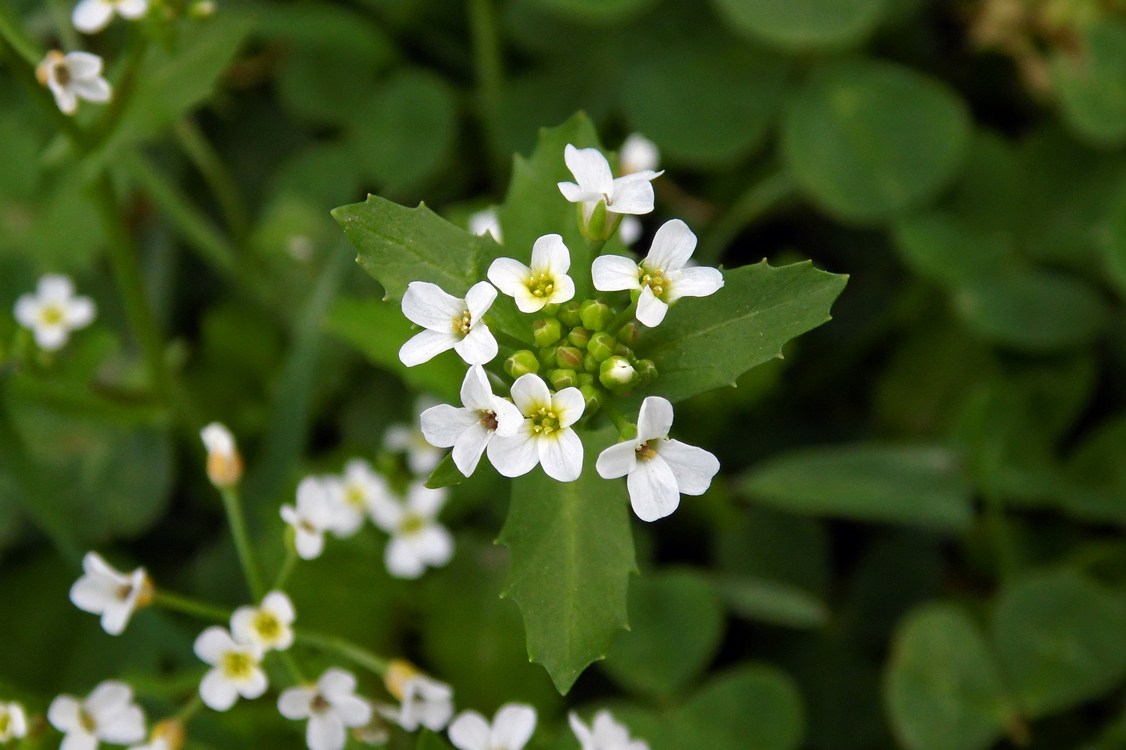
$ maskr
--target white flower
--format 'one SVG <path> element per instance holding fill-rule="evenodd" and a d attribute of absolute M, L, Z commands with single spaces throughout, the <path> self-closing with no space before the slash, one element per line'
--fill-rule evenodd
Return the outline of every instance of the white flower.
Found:
<path fill-rule="evenodd" d="M 312 475 L 303 479 L 298 486 L 296 494 L 296 507 L 289 505 L 283 505 L 280 510 L 281 518 L 294 529 L 296 550 L 300 557 L 307 560 L 318 558 L 323 550 L 325 532 L 330 529 L 336 520 L 336 516 L 328 488 L 324 482 Z"/>
<path fill-rule="evenodd" d="M 568 201 L 582 204 L 584 217 L 587 222 L 600 202 L 604 202 L 608 211 L 617 214 L 646 214 L 654 209 L 654 194 L 651 181 L 662 173 L 649 170 L 642 170 L 614 179 L 608 162 L 601 152 L 593 148 L 578 149 L 569 143 L 565 149 L 565 161 L 577 183 L 567 182 L 558 183 L 559 189 Z"/>
<path fill-rule="evenodd" d="M 494 395 L 485 370 L 480 366 L 473 366 L 467 372 L 461 387 L 461 397 L 464 408 L 457 408 L 450 405 L 440 404 L 425 410 L 420 417 L 422 433 L 431 445 L 443 448 L 453 447 L 453 460 L 459 471 L 467 477 L 473 473 L 482 454 L 494 435 L 514 435 L 523 421 L 523 416 L 517 407 L 510 402 Z"/>
<path fill-rule="evenodd" d="M 392 537 L 385 550 L 385 564 L 391 575 L 401 578 L 416 578 L 422 575 L 428 565 L 435 567 L 445 565 L 453 555 L 453 541 L 448 531 L 434 520 L 446 499 L 446 491 L 442 489 L 430 489 L 420 482 L 410 484 L 405 503 L 388 497 L 383 498 L 373 506 L 373 521 Z"/>
<path fill-rule="evenodd" d="M 719 469 L 719 461 L 708 451 L 667 438 L 673 422 L 673 410 L 670 401 L 660 397 L 647 397 L 641 405 L 637 425 L 637 437 L 617 444 L 602 451 L 596 462 L 596 469 L 601 477 L 610 479 L 628 475 L 627 484 L 633 510 L 641 520 L 649 522 L 669 515 L 679 506 L 680 494 L 702 495 Z"/>
<path fill-rule="evenodd" d="M 122 633 L 135 609 L 150 603 L 152 598 L 152 584 L 144 568 L 138 568 L 128 574 L 117 571 L 95 552 L 88 552 L 83 559 L 83 575 L 70 587 L 69 598 L 76 607 L 84 611 L 101 615 L 101 625 L 107 634 L 116 635 Z"/>
<path fill-rule="evenodd" d="M 232 434 L 225 425 L 213 421 L 202 429 L 200 435 L 208 454 L 207 461 L 207 471 L 209 479 L 217 488 L 228 488 L 237 485 L 241 478 L 243 470 L 243 463 Z"/>
<path fill-rule="evenodd" d="M 286 718 L 296 720 L 307 718 L 306 740 L 310 750 L 343 750 L 347 739 L 346 728 L 363 726 L 372 718 L 371 704 L 355 695 L 356 679 L 350 672 L 330 667 L 323 673 L 314 686 L 289 688 L 282 692 L 278 700 L 278 710 Z"/>
<path fill-rule="evenodd" d="M 436 732 L 441 731 L 449 722 L 453 714 L 452 688 L 447 684 L 426 676 L 408 663 L 401 660 L 393 660 L 388 670 L 386 681 L 389 691 L 401 702 L 399 707 L 380 707 L 380 714 L 409 731 L 415 731 L 421 726 Z"/>
<path fill-rule="evenodd" d="M 5 743 L 9 740 L 22 738 L 26 736 L 28 729 L 27 717 L 23 708 L 19 703 L 13 702 L 4 703 L 0 701 L 0 743 Z"/>
<path fill-rule="evenodd" d="M 23 326 L 33 331 L 36 342 L 40 348 L 49 351 L 59 350 L 67 341 L 71 331 L 88 326 L 94 319 L 96 310 L 93 301 L 86 297 L 75 297 L 73 284 L 68 277 L 60 275 L 45 275 L 39 279 L 36 294 L 25 294 L 19 297 L 14 308 L 15 319 Z"/>
<path fill-rule="evenodd" d="M 102 59 L 96 55 L 81 51 L 64 54 L 57 50 L 51 50 L 36 69 L 37 80 L 50 89 L 60 110 L 69 115 L 74 113 L 77 109 L 79 99 L 100 103 L 108 102 L 112 95 L 111 85 L 101 76 L 103 65 Z"/>
<path fill-rule="evenodd" d="M 282 651 L 289 648 L 294 638 L 291 626 L 295 618 L 295 611 L 291 601 L 285 593 L 273 590 L 264 597 L 260 607 L 245 606 L 237 608 L 231 618 L 231 632 L 237 642 L 257 644 L 263 651 L 276 650 Z"/>
<path fill-rule="evenodd" d="M 395 424 L 388 427 L 383 438 L 383 446 L 387 451 L 406 453 L 407 466 L 413 474 L 420 476 L 429 474 L 440 462 L 444 456 L 444 451 L 434 447 L 428 442 L 418 426 L 418 420 L 414 420 L 411 425 Z M 437 405 L 439 401 L 422 394 L 415 403 L 415 413 L 420 414 L 431 407 Z"/>
<path fill-rule="evenodd" d="M 213 667 L 205 675 L 200 684 L 199 693 L 204 704 L 217 711 L 225 711 L 232 707 L 240 695 L 248 700 L 262 696 L 268 686 L 267 678 L 260 665 L 263 652 L 260 646 L 254 643 L 237 643 L 223 627 L 211 626 L 202 632 L 194 643 L 193 649 L 198 658 Z"/>
<path fill-rule="evenodd" d="M 498 258 L 492 262 L 487 273 L 489 280 L 502 292 L 513 297 L 519 310 L 525 313 L 538 312 L 549 304 L 558 304 L 571 300 L 575 293 L 574 281 L 567 274 L 570 263 L 569 251 L 559 234 L 551 234 L 538 237 L 533 246 L 530 267 L 510 258 Z"/>
<path fill-rule="evenodd" d="M 144 715 L 141 709 L 132 702 L 132 689 L 126 684 L 116 681 L 106 681 L 99 684 L 82 702 L 70 695 L 62 695 L 55 698 L 50 705 L 47 714 L 49 722 L 65 735 L 60 750 L 95 750 L 100 742 L 115 744 L 127 744 L 140 741 L 145 737 Z"/>
<path fill-rule="evenodd" d="M 129 750 L 182 750 L 184 743 L 184 727 L 180 720 L 174 718 L 160 721 L 154 726 L 149 738 L 149 742 L 143 745 L 134 746 Z"/>
<path fill-rule="evenodd" d="M 516 380 L 511 389 L 511 396 L 525 419 L 513 436 L 495 436 L 488 446 L 488 455 L 491 462 L 502 475 L 509 477 L 520 476 L 529 472 L 538 462 L 548 475 L 559 481 L 574 481 L 580 475 L 583 457 L 583 445 L 571 425 L 581 417 L 585 407 L 585 400 L 578 388 L 568 387 L 552 395 L 544 381 L 535 374 L 525 374 Z"/>
<path fill-rule="evenodd" d="M 722 273 L 718 269 L 701 267 L 685 267 L 696 247 L 696 237 L 682 220 L 674 219 L 662 225 L 655 234 L 649 254 L 638 264 L 629 258 L 606 254 L 595 259 L 592 266 L 592 277 L 595 288 L 601 291 L 642 290 L 638 300 L 636 317 L 642 323 L 653 328 L 663 320 L 669 306 L 682 297 L 699 297 L 711 295 L 724 285 Z"/>
<path fill-rule="evenodd" d="M 498 711 L 491 726 L 482 715 L 474 711 L 466 711 L 460 714 L 449 727 L 449 738 L 452 744 L 460 750 L 522 750 L 534 732 L 536 724 L 536 712 L 532 706 L 520 704 L 504 704 Z"/>
<path fill-rule="evenodd" d="M 601 710 L 595 716 L 591 726 L 587 727 L 574 712 L 569 713 L 569 723 L 581 746 L 581 750 L 649 750 L 648 744 L 642 740 L 631 740 L 628 729 L 623 725 L 615 721 L 609 711 Z"/>
<path fill-rule="evenodd" d="M 496 356 L 498 349 L 497 342 L 482 318 L 496 298 L 497 291 L 490 283 L 482 281 L 470 288 L 465 298 L 460 299 L 448 294 L 436 285 L 428 282 L 415 281 L 410 283 L 402 299 L 402 311 L 410 321 L 426 329 L 408 340 L 400 349 L 399 356 L 404 365 L 411 367 L 428 361 L 437 355 L 452 348 L 469 364 L 486 364 Z"/>
<path fill-rule="evenodd" d="M 389 495 L 389 489 L 384 479 L 374 471 L 367 461 L 360 459 L 352 459 L 346 465 L 343 477 L 330 477 L 327 484 L 334 512 L 334 516 L 330 530 L 339 537 L 344 538 L 356 533 L 370 514 L 374 505 L 380 498 Z"/>
<path fill-rule="evenodd" d="M 632 133 L 625 140 L 620 148 L 619 157 L 620 172 L 624 175 L 647 171 L 656 170 L 660 161 L 660 152 L 655 143 L 639 133 Z"/>
<path fill-rule="evenodd" d="M 141 18 L 148 12 L 148 0 L 80 0 L 72 13 L 72 21 L 75 28 L 84 33 L 91 34 L 100 31 L 108 25 L 115 12 L 123 18 L 134 20 Z"/>
<path fill-rule="evenodd" d="M 496 242 L 502 243 L 502 231 L 499 222 L 499 218 L 494 208 L 491 207 L 474 213 L 468 217 L 468 229 L 472 234 L 480 236 L 487 234 L 491 235 Z"/>

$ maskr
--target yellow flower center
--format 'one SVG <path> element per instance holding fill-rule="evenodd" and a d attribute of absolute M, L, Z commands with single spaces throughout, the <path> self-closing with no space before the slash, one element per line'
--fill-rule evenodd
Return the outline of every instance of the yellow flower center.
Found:
<path fill-rule="evenodd" d="M 557 413 L 551 407 L 543 406 L 529 415 L 532 422 L 532 430 L 534 434 L 547 436 L 560 429 L 561 429 L 560 419 Z"/>
<path fill-rule="evenodd" d="M 540 298 L 549 298 L 553 293 L 555 288 L 554 277 L 546 272 L 540 272 L 529 277 L 527 284 L 528 288 L 533 296 Z"/>
<path fill-rule="evenodd" d="M 44 325 L 49 326 L 54 326 L 63 322 L 64 318 L 63 310 L 57 305 L 50 304 L 44 306 L 39 313 L 40 322 Z"/>
<path fill-rule="evenodd" d="M 354 485 L 349 485 L 345 493 L 345 498 L 347 503 L 358 508 L 362 508 L 365 504 L 365 494 L 361 488 Z"/>
<path fill-rule="evenodd" d="M 255 631 L 263 641 L 270 642 L 275 642 L 282 636 L 283 626 L 274 614 L 268 611 L 262 610 L 255 615 L 253 622 L 253 627 Z"/>
<path fill-rule="evenodd" d="M 6 739 L 10 729 L 11 721 L 9 712 L 5 709 L 0 709 L 0 739 Z"/>
<path fill-rule="evenodd" d="M 647 269 L 642 267 L 640 273 L 640 282 L 643 287 L 648 286 L 654 295 L 659 298 L 668 290 L 669 280 L 662 269 Z"/>
<path fill-rule="evenodd" d="M 79 725 L 88 733 L 93 734 L 97 728 L 97 724 L 94 718 L 84 709 L 80 709 L 78 717 Z"/>
<path fill-rule="evenodd" d="M 656 450 L 649 445 L 649 442 L 644 442 L 636 448 L 637 459 L 644 461 L 648 461 L 657 455 Z"/>
<path fill-rule="evenodd" d="M 256 665 L 254 660 L 251 655 L 243 652 L 234 651 L 230 651 L 223 654 L 221 661 L 221 668 L 224 675 L 231 680 L 242 681 L 248 679 L 251 675 Z"/>
<path fill-rule="evenodd" d="M 408 535 L 412 535 L 421 531 L 426 525 L 426 521 L 420 516 L 416 514 L 407 512 L 402 518 L 399 525 L 399 530 L 401 534 Z"/>
<path fill-rule="evenodd" d="M 470 332 L 472 321 L 471 315 L 467 309 L 459 316 L 452 319 L 452 329 L 454 333 L 462 336 L 466 335 Z"/>

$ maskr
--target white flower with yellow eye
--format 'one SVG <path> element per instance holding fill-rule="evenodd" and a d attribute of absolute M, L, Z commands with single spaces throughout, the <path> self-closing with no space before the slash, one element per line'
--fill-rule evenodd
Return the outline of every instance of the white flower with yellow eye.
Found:
<path fill-rule="evenodd" d="M 125 19 L 134 20 L 140 19 L 147 14 L 149 6 L 148 0 L 81 0 L 74 9 L 72 16 L 72 22 L 76 29 L 87 34 L 95 33 L 105 28 L 110 22 L 115 13 Z"/>
<path fill-rule="evenodd" d="M 218 626 L 212 626 L 203 631 L 194 642 L 193 650 L 199 659 L 214 667 L 205 674 L 200 684 L 199 694 L 204 704 L 216 711 L 225 711 L 231 708 L 240 696 L 247 699 L 259 698 L 268 688 L 268 680 L 260 665 L 263 652 L 261 646 L 255 643 L 237 643 L 226 629 Z"/>
<path fill-rule="evenodd" d="M 83 559 L 83 574 L 71 587 L 69 597 L 74 605 L 84 611 L 101 615 L 101 626 L 110 636 L 122 633 L 135 610 L 152 602 L 153 586 L 144 568 L 138 568 L 127 574 L 117 571 L 95 552 L 88 552 Z"/>
<path fill-rule="evenodd" d="M 627 727 L 615 721 L 609 711 L 601 710 L 595 714 L 591 726 L 586 726 L 574 712 L 569 713 L 568 719 L 573 732 L 581 745 L 581 750 L 650 750 L 646 741 L 631 739 Z"/>
<path fill-rule="evenodd" d="M 438 733 L 445 728 L 454 712 L 452 686 L 428 676 L 408 661 L 394 658 L 389 664 L 384 678 L 387 689 L 401 704 L 396 707 L 383 706 L 379 708 L 379 713 L 408 731 L 415 731 L 421 726 Z"/>
<path fill-rule="evenodd" d="M 559 182 L 558 187 L 569 202 L 582 204 L 584 220 L 588 222 L 599 204 L 604 203 L 608 213 L 640 215 L 652 212 L 654 207 L 654 193 L 651 181 L 662 173 L 649 170 L 642 170 L 614 178 L 608 162 L 601 152 L 593 148 L 579 149 L 568 143 L 564 153 L 565 162 L 577 182 Z"/>
<path fill-rule="evenodd" d="M 319 557 L 323 550 L 325 532 L 331 529 L 337 518 L 332 502 L 327 484 L 318 478 L 310 476 L 305 478 L 299 483 L 296 494 L 296 506 L 283 505 L 280 510 L 281 517 L 294 531 L 294 541 L 297 553 L 303 559 L 307 560 Z"/>
<path fill-rule="evenodd" d="M 20 325 L 32 331 L 38 346 L 47 351 L 56 351 L 66 344 L 72 331 L 88 326 L 95 319 L 96 309 L 93 301 L 86 297 L 74 295 L 73 282 L 66 276 L 49 274 L 40 278 L 35 294 L 25 294 L 19 297 L 14 308 L 14 315 Z"/>
<path fill-rule="evenodd" d="M 26 713 L 21 705 L 15 702 L 0 703 L 0 744 L 6 743 L 12 739 L 20 739 L 26 736 L 28 729 Z"/>
<path fill-rule="evenodd" d="M 75 114 L 80 98 L 95 103 L 106 103 L 112 98 L 112 87 L 102 76 L 103 64 L 102 58 L 90 53 L 78 51 L 65 54 L 57 50 L 50 50 L 36 69 L 36 75 L 39 82 L 51 91 L 60 110 L 67 115 Z"/>
<path fill-rule="evenodd" d="M 530 266 L 526 266 L 518 261 L 510 258 L 498 258 L 493 261 L 487 272 L 488 279 L 502 292 L 513 297 L 519 310 L 525 313 L 536 313 L 549 304 L 559 304 L 572 299 L 575 293 L 575 286 L 571 277 L 567 275 L 570 263 L 569 251 L 559 234 L 549 234 L 538 238 L 533 246 Z"/>
<path fill-rule="evenodd" d="M 371 513 L 374 505 L 379 499 L 390 494 L 386 481 L 372 469 L 371 464 L 362 459 L 352 459 L 346 464 L 343 476 L 328 477 L 327 485 L 334 512 L 334 516 L 330 529 L 335 535 L 341 538 L 350 537 L 358 531 Z"/>
<path fill-rule="evenodd" d="M 472 475 L 483 453 L 494 436 L 514 435 L 524 417 L 511 402 L 494 395 L 485 370 L 480 366 L 472 366 L 466 374 L 461 389 L 462 408 L 441 404 L 429 408 L 420 415 L 422 433 L 431 445 L 443 448 L 453 447 L 452 458 L 459 471 L 466 477 Z"/>
<path fill-rule="evenodd" d="M 487 449 L 489 460 L 502 476 L 515 477 L 528 473 L 538 464 L 542 465 L 544 472 L 556 480 L 565 482 L 574 481 L 581 473 L 583 457 L 583 445 L 571 425 L 581 417 L 585 407 L 585 400 L 578 388 L 568 387 L 552 395 L 543 379 L 533 374 L 525 374 L 516 380 L 511 389 L 512 400 L 525 418 L 516 433 L 510 436 L 495 435 Z"/>
<path fill-rule="evenodd" d="M 452 535 L 435 520 L 448 495 L 444 489 L 430 489 L 420 482 L 415 482 L 409 486 L 405 500 L 401 502 L 390 497 L 381 498 L 373 507 L 373 519 L 378 526 L 392 536 L 385 550 L 385 562 L 388 572 L 394 577 L 412 579 L 421 576 L 427 566 L 438 567 L 446 564 L 452 557 L 454 546 Z"/>
<path fill-rule="evenodd" d="M 321 676 L 315 685 L 289 688 L 282 692 L 278 700 L 278 711 L 286 718 L 294 720 L 307 719 L 306 736 L 307 745 L 310 750 L 343 750 L 347 740 L 346 728 L 361 727 L 367 724 L 372 716 L 371 704 L 355 695 L 356 679 L 349 671 L 329 667 Z"/>
<path fill-rule="evenodd" d="M 231 618 L 231 632 L 237 642 L 257 644 L 263 652 L 273 650 L 284 651 L 292 645 L 294 637 L 292 627 L 295 617 L 295 612 L 292 602 L 284 592 L 273 591 L 265 595 L 260 607 L 246 606 L 237 608 Z"/>
<path fill-rule="evenodd" d="M 452 348 L 469 364 L 486 364 L 498 354 L 498 344 L 482 318 L 496 299 L 497 291 L 490 283 L 482 281 L 470 288 L 464 299 L 452 296 L 433 283 L 417 281 L 410 283 L 402 299 L 402 311 L 409 320 L 425 329 L 404 343 L 399 352 L 399 357 L 403 364 L 410 367 L 426 362 L 439 354 Z"/>
<path fill-rule="evenodd" d="M 86 698 L 81 700 L 69 695 L 62 695 L 55 698 L 49 706 L 47 717 L 50 724 L 65 735 L 60 750 L 96 750 L 100 742 L 123 745 L 140 741 L 145 737 L 144 715 L 142 709 L 133 702 L 133 694 L 129 685 L 113 680 L 100 683 Z"/>

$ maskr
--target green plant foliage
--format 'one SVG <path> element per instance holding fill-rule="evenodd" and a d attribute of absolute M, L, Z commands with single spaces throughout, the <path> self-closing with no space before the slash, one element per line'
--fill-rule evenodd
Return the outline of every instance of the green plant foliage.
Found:
<path fill-rule="evenodd" d="M 1079 136 L 1099 146 L 1117 146 L 1126 141 L 1126 32 L 1126 21 L 1119 19 L 1107 19 L 1092 24 L 1084 29 L 1079 53 L 1058 52 L 1052 62 L 1053 81 L 1059 89 L 1063 115 Z"/>
<path fill-rule="evenodd" d="M 655 0 L 529 0 L 545 9 L 579 22 L 601 25 L 618 24 L 636 17 L 655 4 Z"/>
<path fill-rule="evenodd" d="M 887 0 L 795 0 L 783 4 L 765 0 L 713 0 L 715 6 L 731 23 L 736 30 L 783 47 L 804 48 L 833 47 L 857 42 L 874 29 L 886 10 Z"/>

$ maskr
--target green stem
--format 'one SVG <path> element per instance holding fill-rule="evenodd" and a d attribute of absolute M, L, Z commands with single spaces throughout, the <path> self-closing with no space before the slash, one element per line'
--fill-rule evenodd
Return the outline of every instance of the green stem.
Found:
<path fill-rule="evenodd" d="M 498 133 L 498 110 L 503 83 L 503 67 L 498 19 L 493 0 L 472 0 L 468 3 L 469 23 L 472 43 L 473 61 L 476 80 L 480 120 L 488 141 L 490 151 L 495 151 L 499 142 Z M 492 163 L 495 176 L 499 177 L 503 170 L 504 165 L 500 154 L 493 153 Z"/>
<path fill-rule="evenodd" d="M 174 131 L 181 147 L 208 184 L 232 234 L 237 240 L 246 236 L 249 230 L 248 211 L 233 176 L 220 156 L 195 122 L 189 118 L 185 118 L 176 124 Z"/>
<path fill-rule="evenodd" d="M 382 677 L 386 674 L 388 667 L 388 661 L 344 639 L 332 636 L 300 630 L 295 632 L 295 641 L 323 651 L 332 652 L 344 657 Z"/>
<path fill-rule="evenodd" d="M 141 34 L 130 34 L 124 55 L 123 73 L 119 76 L 114 86 L 113 97 L 104 113 L 93 128 L 94 133 L 93 140 L 87 151 L 93 151 L 109 141 L 116 131 L 127 109 L 135 88 L 137 77 L 141 69 L 148 46 L 148 37 Z"/>
<path fill-rule="evenodd" d="M 308 684 L 308 680 L 293 656 L 289 651 L 277 651 L 279 657 L 294 680 L 297 684 L 302 685 Z"/>
<path fill-rule="evenodd" d="M 19 56 L 33 71 L 37 66 L 44 56 L 37 49 L 35 44 L 25 35 L 22 28 L 9 7 L 9 2 L 0 2 L 0 36 Z"/>
<path fill-rule="evenodd" d="M 286 546 L 287 550 L 286 557 L 278 573 L 271 590 L 280 591 L 284 590 L 289 577 L 294 569 L 298 558 L 297 557 L 295 546 L 287 543 Z"/>
<path fill-rule="evenodd" d="M 186 725 L 194 715 L 202 706 L 202 700 L 197 692 L 193 695 L 192 699 L 177 712 L 171 719 L 178 722 L 182 725 Z"/>
<path fill-rule="evenodd" d="M 631 298 L 631 303 L 621 312 L 616 316 L 607 329 L 616 336 L 623 326 L 635 319 L 637 300 Z"/>
<path fill-rule="evenodd" d="M 610 417 L 615 426 L 618 430 L 620 436 L 632 431 L 636 431 L 635 425 L 629 422 L 613 404 L 607 402 L 602 406 L 602 411 Z"/>
<path fill-rule="evenodd" d="M 203 619 L 224 622 L 230 619 L 231 611 L 215 605 L 161 589 L 155 589 L 153 601 L 154 605 Z"/>
<path fill-rule="evenodd" d="M 715 264 L 722 256 L 727 247 L 744 228 L 795 194 L 796 186 L 790 174 L 784 170 L 780 170 L 758 181 L 742 194 L 723 217 L 713 225 L 696 254 L 696 260 L 704 264 Z"/>
<path fill-rule="evenodd" d="M 260 601 L 265 593 L 257 566 L 253 557 L 252 547 L 246 530 L 240 497 L 237 488 L 229 487 L 220 488 L 228 521 L 246 582 L 255 600 Z"/>
<path fill-rule="evenodd" d="M 51 0 L 49 4 L 51 13 L 54 19 L 60 39 L 67 50 L 79 49 L 81 45 L 79 38 L 71 22 L 71 10 L 68 4 L 62 0 Z"/>

